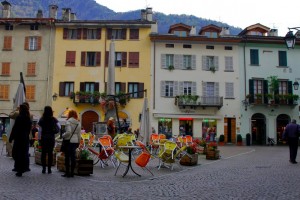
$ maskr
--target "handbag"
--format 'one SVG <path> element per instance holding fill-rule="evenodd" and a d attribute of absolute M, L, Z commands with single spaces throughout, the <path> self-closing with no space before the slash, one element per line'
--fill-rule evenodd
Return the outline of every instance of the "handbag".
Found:
<path fill-rule="evenodd" d="M 67 141 L 67 139 L 63 139 L 60 151 L 62 152 L 66 152 L 67 149 L 70 143 L 70 142 L 69 138 Z M 77 128 L 78 124 L 77 124 L 70 138 L 72 138 L 72 137 L 74 133 Z"/>

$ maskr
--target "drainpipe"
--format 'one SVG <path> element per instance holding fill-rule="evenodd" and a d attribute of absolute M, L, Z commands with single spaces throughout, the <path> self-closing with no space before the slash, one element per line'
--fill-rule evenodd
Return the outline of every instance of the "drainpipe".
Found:
<path fill-rule="evenodd" d="M 53 88 L 51 86 L 51 91 L 49 90 L 50 86 L 50 74 L 52 74 L 52 82 L 53 84 L 54 69 L 54 65 L 52 68 L 52 73 L 50 73 L 51 65 L 51 54 L 53 53 L 51 49 L 52 49 L 52 39 L 53 25 L 51 19 L 50 22 L 50 28 L 49 45 L 48 62 L 48 66 L 47 83 L 47 91 L 48 91 L 46 95 L 46 105 L 48 105 L 47 101 L 50 105 L 49 96 L 52 96 L 48 94 L 50 93 L 49 92 L 53 93 L 52 92 Z"/>
<path fill-rule="evenodd" d="M 153 85 L 153 91 L 152 89 L 153 93 L 152 91 L 153 95 L 153 111 L 155 108 L 155 87 L 156 73 L 155 74 L 156 70 L 156 43 L 154 40 L 153 52 L 154 50 L 153 57 L 153 79 L 152 77 Z"/>
<path fill-rule="evenodd" d="M 245 50 L 246 51 L 245 49 L 247 41 L 247 38 L 245 38 L 243 49 L 243 58 L 244 64 L 243 62 L 244 67 L 243 65 L 244 69 L 244 97 L 246 100 L 246 84 L 247 82 L 246 77 L 247 79 L 246 72 L 246 59 L 245 58 L 246 54 Z"/>

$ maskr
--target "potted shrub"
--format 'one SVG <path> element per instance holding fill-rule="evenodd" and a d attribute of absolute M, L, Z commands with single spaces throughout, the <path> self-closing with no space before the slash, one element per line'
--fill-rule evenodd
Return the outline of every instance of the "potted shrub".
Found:
<path fill-rule="evenodd" d="M 168 68 L 169 72 L 170 71 L 174 70 L 174 65 L 169 65 Z"/>
<path fill-rule="evenodd" d="M 197 145 L 199 145 L 195 142 L 194 142 L 186 148 L 186 152 L 187 152 L 180 160 L 180 164 L 183 165 L 191 166 L 193 165 L 197 165 L 198 163 L 198 154 L 196 153 L 197 151 Z"/>
<path fill-rule="evenodd" d="M 256 95 L 255 93 L 256 98 L 256 102 L 257 104 L 261 104 L 262 102 L 262 94 L 257 93 Z"/>
<path fill-rule="evenodd" d="M 238 134 L 237 137 L 237 144 L 238 146 L 242 146 L 242 138 L 241 134 Z"/>
<path fill-rule="evenodd" d="M 208 68 L 210 69 L 209 70 L 213 73 L 215 73 L 216 69 L 216 67 L 212 66 Z"/>
<path fill-rule="evenodd" d="M 219 159 L 220 155 L 219 157 L 219 150 L 217 148 L 217 143 L 215 142 L 210 142 L 207 146 L 206 159 L 210 160 L 214 160 Z"/>
<path fill-rule="evenodd" d="M 221 134 L 219 137 L 219 144 L 220 146 L 224 146 L 225 139 L 224 134 Z"/>
<path fill-rule="evenodd" d="M 92 94 L 92 98 L 91 99 L 92 101 L 90 102 L 95 103 L 99 103 L 100 96 L 100 92 L 98 91 L 94 91 Z"/>
<path fill-rule="evenodd" d="M 292 96 L 293 102 L 294 100 L 294 103 L 298 101 L 299 99 L 299 95 L 297 95 L 293 94 Z"/>

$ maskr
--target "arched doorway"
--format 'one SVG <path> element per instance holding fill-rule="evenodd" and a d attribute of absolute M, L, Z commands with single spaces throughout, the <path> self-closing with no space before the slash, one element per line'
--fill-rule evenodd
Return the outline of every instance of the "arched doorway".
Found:
<path fill-rule="evenodd" d="M 265 145 L 266 143 L 266 119 L 264 115 L 260 113 L 257 113 L 253 115 L 251 119 L 251 128 L 252 144 L 255 145 Z"/>
<path fill-rule="evenodd" d="M 82 114 L 82 126 L 83 126 L 85 131 L 88 132 L 92 132 L 93 128 L 93 122 L 97 122 L 99 121 L 99 117 L 97 113 L 93 111 L 87 111 Z"/>
<path fill-rule="evenodd" d="M 286 126 L 291 120 L 289 116 L 285 114 L 279 114 L 276 120 L 277 139 L 277 144 L 281 144 L 283 143 L 282 136 L 284 129 Z"/>

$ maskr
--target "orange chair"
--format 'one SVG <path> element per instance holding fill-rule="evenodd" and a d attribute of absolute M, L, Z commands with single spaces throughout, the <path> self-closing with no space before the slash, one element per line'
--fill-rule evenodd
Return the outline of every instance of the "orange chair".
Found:
<path fill-rule="evenodd" d="M 159 144 L 159 134 L 155 133 L 154 133 L 152 135 L 151 133 L 150 140 L 150 145 L 151 153 L 152 155 L 152 151 L 155 150 L 156 150 L 156 153 L 158 148 L 159 148 L 158 142 Z"/>
<path fill-rule="evenodd" d="M 135 159 L 135 163 L 139 166 L 144 170 L 145 169 L 150 172 L 152 176 L 154 176 L 152 172 L 146 167 L 150 160 L 151 156 L 151 154 L 149 152 L 145 151 L 144 151 Z"/>
<path fill-rule="evenodd" d="M 112 161 L 111 162 L 115 168 L 116 167 L 115 162 L 113 158 L 114 152 L 114 148 L 112 146 L 112 141 L 111 137 L 103 136 L 98 139 L 99 143 L 101 146 L 101 151 L 99 155 L 99 156 L 101 163 L 101 167 L 104 168 L 104 165 L 108 166 L 108 161 Z"/>
<path fill-rule="evenodd" d="M 193 137 L 189 135 L 187 135 L 184 137 L 184 141 L 187 146 L 191 145 L 193 142 Z"/>

